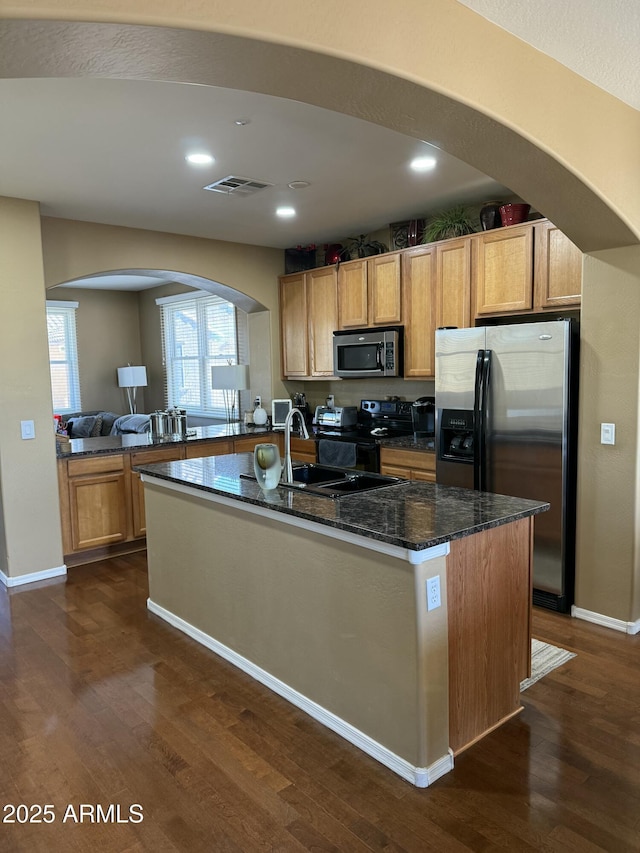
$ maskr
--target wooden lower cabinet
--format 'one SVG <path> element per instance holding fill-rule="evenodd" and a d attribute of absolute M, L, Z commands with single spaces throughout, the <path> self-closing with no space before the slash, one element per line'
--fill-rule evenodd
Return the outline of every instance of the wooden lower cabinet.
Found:
<path fill-rule="evenodd" d="M 382 446 L 380 452 L 380 473 L 407 479 L 431 482 L 436 482 L 435 463 L 435 453 L 429 451 L 413 450 L 398 448 L 390 448 Z"/>
<path fill-rule="evenodd" d="M 291 453 L 292 459 L 303 462 L 312 463 L 316 463 L 317 459 L 317 442 L 312 439 L 305 439 L 295 436 L 291 436 Z"/>
<path fill-rule="evenodd" d="M 65 534 L 70 550 L 98 548 L 126 541 L 130 536 L 130 499 L 127 467 L 124 455 L 69 461 L 68 494 L 69 516 Z"/>
<path fill-rule="evenodd" d="M 245 436 L 234 439 L 216 439 L 191 444 L 178 443 L 137 451 L 58 459 L 58 474 L 63 550 L 67 566 L 77 565 L 144 548 L 146 531 L 144 492 L 140 475 L 132 469 L 137 465 L 173 461 L 238 452 L 252 452 L 254 445 L 263 441 L 275 441 L 282 451 L 282 435 L 264 434 L 257 436 Z"/>
<path fill-rule="evenodd" d="M 140 475 L 131 469 L 132 518 L 133 526 L 133 538 L 145 537 L 146 533 L 146 527 L 144 497 L 144 488 L 142 484 Z M 131 468 L 137 465 L 164 462 L 176 461 L 184 459 L 184 445 L 178 445 L 154 450 L 136 452 L 129 455 Z"/>

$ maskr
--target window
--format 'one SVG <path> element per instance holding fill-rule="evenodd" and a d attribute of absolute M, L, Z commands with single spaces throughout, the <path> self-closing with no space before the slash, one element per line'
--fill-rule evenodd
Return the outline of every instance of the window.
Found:
<path fill-rule="evenodd" d="M 76 316 L 77 302 L 68 302 L 46 301 L 46 307 L 51 383 L 54 413 L 71 413 L 81 410 L 76 331 Z"/>
<path fill-rule="evenodd" d="M 211 366 L 217 365 L 246 363 L 247 315 L 231 303 L 219 297 L 206 293 L 198 293 L 157 299 L 161 311 L 161 324 L 166 382 L 166 405 L 187 409 L 190 414 L 225 418 L 223 392 L 211 388 Z"/>

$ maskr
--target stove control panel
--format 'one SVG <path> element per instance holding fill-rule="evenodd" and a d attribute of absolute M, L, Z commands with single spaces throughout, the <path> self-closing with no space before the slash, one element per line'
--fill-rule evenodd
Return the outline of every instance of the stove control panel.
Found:
<path fill-rule="evenodd" d="M 395 418 L 399 417 L 411 419 L 411 403 L 406 401 L 394 400 L 361 400 L 361 411 L 366 412 L 372 416 L 385 416 Z"/>

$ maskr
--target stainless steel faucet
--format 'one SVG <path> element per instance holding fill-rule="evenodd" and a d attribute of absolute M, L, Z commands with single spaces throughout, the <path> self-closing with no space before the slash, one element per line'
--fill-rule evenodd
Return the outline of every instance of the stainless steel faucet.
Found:
<path fill-rule="evenodd" d="M 303 439 L 308 439 L 309 436 L 303 414 L 298 408 L 293 407 L 287 414 L 284 425 L 284 449 L 283 476 L 283 482 L 289 483 L 293 483 L 293 475 L 291 457 L 291 445 L 290 433 L 294 415 L 298 415 L 300 420 L 302 435 Z"/>

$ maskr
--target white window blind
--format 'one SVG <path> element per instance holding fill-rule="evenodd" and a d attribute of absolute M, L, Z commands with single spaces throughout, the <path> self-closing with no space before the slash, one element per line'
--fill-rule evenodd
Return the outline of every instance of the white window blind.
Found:
<path fill-rule="evenodd" d="M 247 314 L 219 296 L 197 294 L 156 300 L 161 312 L 161 331 L 166 384 L 166 405 L 186 409 L 189 414 L 225 418 L 223 392 L 211 388 L 211 366 L 216 365 L 247 363 Z M 247 405 L 241 398 L 240 411 Z"/>
<path fill-rule="evenodd" d="M 81 401 L 77 349 L 76 316 L 77 302 L 69 302 L 47 301 L 46 308 L 51 382 L 54 413 L 70 413 L 81 410 Z"/>

